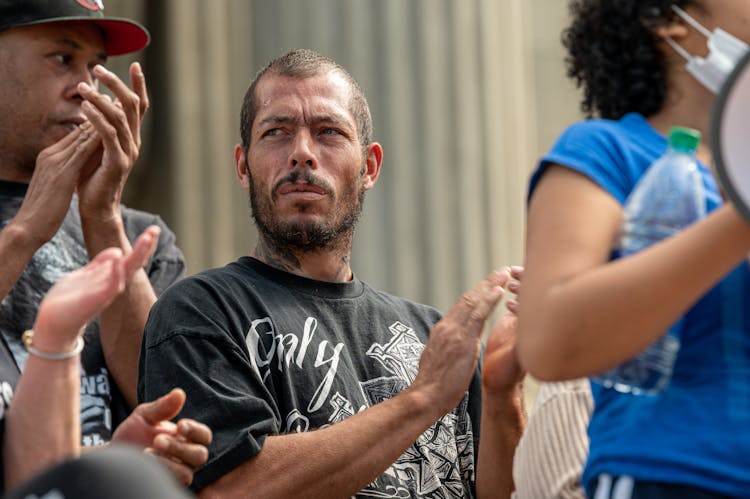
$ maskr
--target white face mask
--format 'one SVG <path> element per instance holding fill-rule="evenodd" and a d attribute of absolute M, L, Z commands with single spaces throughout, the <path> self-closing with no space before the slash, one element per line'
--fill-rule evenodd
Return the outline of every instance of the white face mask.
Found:
<path fill-rule="evenodd" d="M 672 8 L 676 14 L 706 37 L 709 53 L 707 57 L 691 56 L 684 48 L 679 45 L 670 37 L 666 35 L 665 39 L 675 51 L 688 61 L 686 67 L 689 73 L 695 77 L 699 82 L 714 93 L 718 93 L 726 79 L 742 57 L 749 50 L 750 46 L 722 29 L 718 28 L 711 32 L 678 6 L 673 5 Z"/>

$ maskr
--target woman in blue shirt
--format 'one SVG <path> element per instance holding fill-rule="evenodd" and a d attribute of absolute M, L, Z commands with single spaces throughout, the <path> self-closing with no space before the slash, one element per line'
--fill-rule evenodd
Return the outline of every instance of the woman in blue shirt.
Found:
<path fill-rule="evenodd" d="M 591 118 L 568 128 L 535 170 L 530 186 L 523 301 L 519 314 L 519 355 L 530 374 L 547 381 L 598 375 L 626 361 L 655 341 L 680 317 L 685 317 L 681 347 L 670 384 L 661 394 L 649 396 L 620 393 L 594 384 L 595 409 L 589 426 L 590 455 L 582 478 L 588 494 L 597 497 L 678 497 L 682 498 L 747 497 L 750 493 L 750 336 L 750 274 L 746 257 L 750 248 L 750 227 L 731 205 L 723 203 L 719 189 L 710 172 L 711 154 L 704 144 L 699 149 L 708 216 L 677 235 L 631 257 L 619 259 L 614 250 L 626 198 L 645 171 L 666 149 L 666 135 L 672 126 L 686 126 L 699 130 L 708 144 L 710 113 L 715 97 L 713 91 L 686 69 L 685 57 L 707 56 L 709 51 L 701 25 L 710 30 L 719 27 L 743 41 L 750 41 L 750 0 L 572 0 L 572 24 L 564 33 L 569 75 L 585 90 L 582 108 Z"/>

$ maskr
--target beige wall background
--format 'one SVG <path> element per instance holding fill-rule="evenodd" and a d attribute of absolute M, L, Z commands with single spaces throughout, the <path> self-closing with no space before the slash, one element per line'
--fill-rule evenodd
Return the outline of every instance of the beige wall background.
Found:
<path fill-rule="evenodd" d="M 238 139 L 239 109 L 244 92 L 255 72 L 273 57 L 295 47 L 311 47 L 339 61 L 361 83 L 371 106 L 377 140 L 384 145 L 385 161 L 379 184 L 368 196 L 355 241 L 353 260 L 354 272 L 375 287 L 447 310 L 458 295 L 493 268 L 523 262 L 525 198 L 528 177 L 537 160 L 567 124 L 579 119 L 577 92 L 565 78 L 560 33 L 567 20 L 566 2 L 562 0 L 107 0 L 107 14 L 136 18 L 150 29 L 153 43 L 137 57 L 144 65 L 153 103 L 144 128 L 144 150 L 125 192 L 128 205 L 159 213 L 175 231 L 192 273 L 224 264 L 250 251 L 256 237 L 245 193 L 234 179 L 233 148 Z M 124 75 L 131 57 L 112 61 L 113 68 Z"/>

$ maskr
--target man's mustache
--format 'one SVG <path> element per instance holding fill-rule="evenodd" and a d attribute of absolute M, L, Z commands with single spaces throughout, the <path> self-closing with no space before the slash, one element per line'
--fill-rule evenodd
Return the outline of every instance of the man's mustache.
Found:
<path fill-rule="evenodd" d="M 296 169 L 286 176 L 280 179 L 275 183 L 272 191 L 274 196 L 283 185 L 290 184 L 300 183 L 312 185 L 320 188 L 326 191 L 329 196 L 333 197 L 333 187 L 325 180 L 318 178 L 309 171 L 309 169 Z"/>

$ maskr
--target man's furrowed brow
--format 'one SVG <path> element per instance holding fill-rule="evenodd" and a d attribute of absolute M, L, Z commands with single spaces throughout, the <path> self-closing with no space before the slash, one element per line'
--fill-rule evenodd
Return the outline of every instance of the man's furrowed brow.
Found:
<path fill-rule="evenodd" d="M 314 115 L 307 117 L 304 121 L 307 126 L 328 124 L 343 128 L 349 128 L 353 124 L 343 116 L 335 114 L 326 114 Z M 258 122 L 258 126 L 262 128 L 277 125 L 289 125 L 296 126 L 300 124 L 300 120 L 297 116 L 289 115 L 273 115 L 262 119 Z"/>
<path fill-rule="evenodd" d="M 350 124 L 349 120 L 342 116 L 335 114 L 323 114 L 319 115 L 314 115 L 310 117 L 307 121 L 312 124 L 328 123 L 342 127 L 347 126 Z"/>
<path fill-rule="evenodd" d="M 272 115 L 261 120 L 259 123 L 260 126 L 274 125 L 277 124 L 297 124 L 297 118 L 293 116 L 287 115 Z"/>

